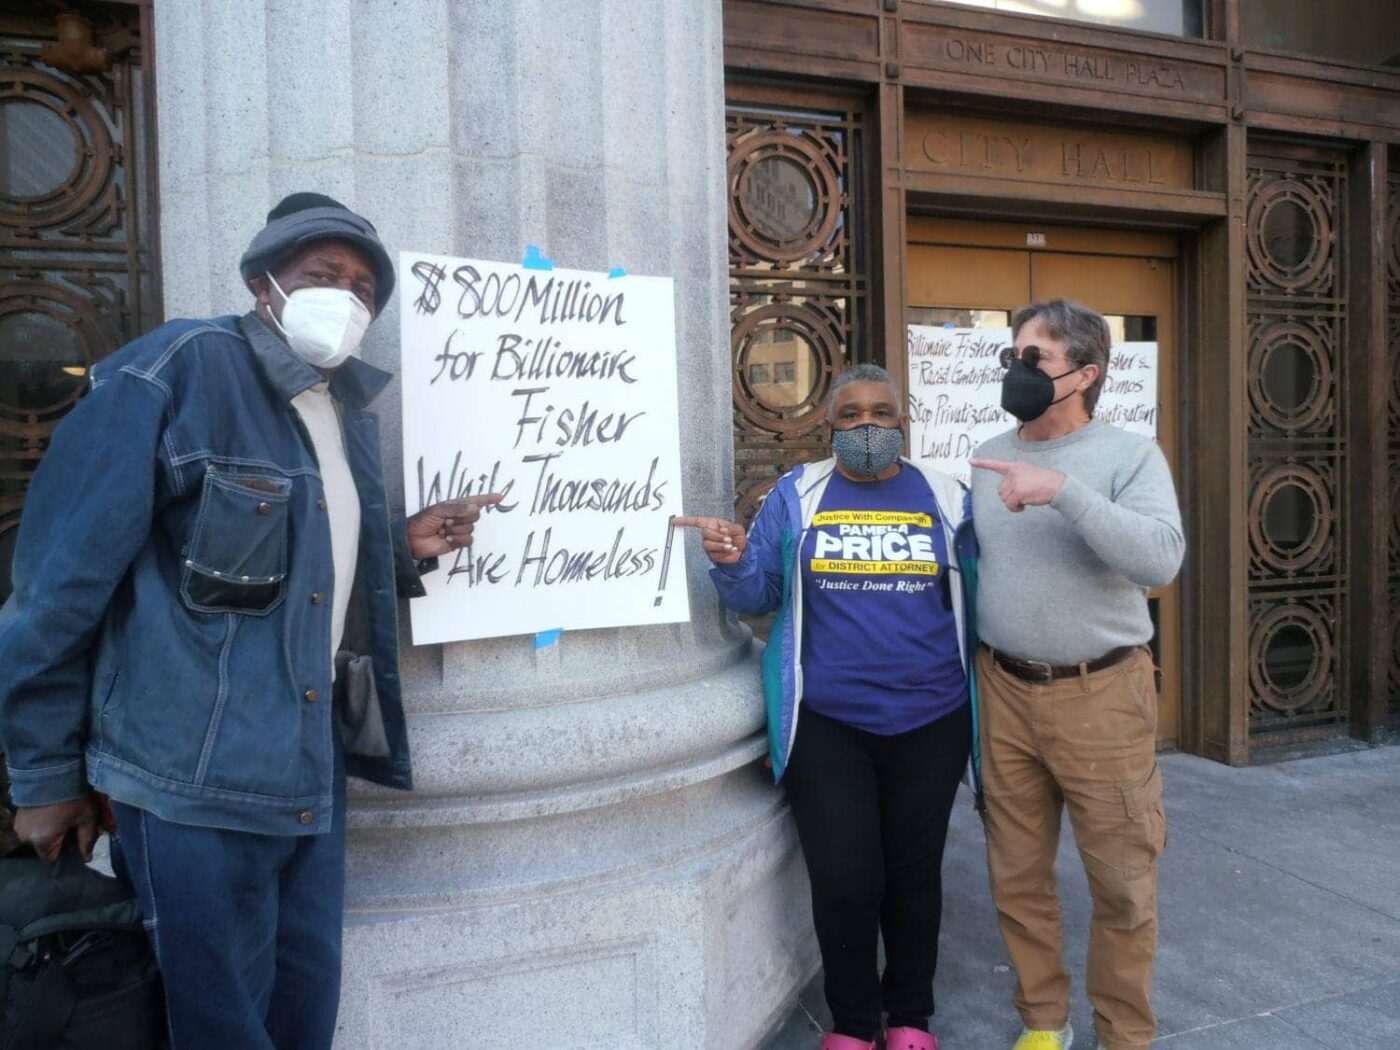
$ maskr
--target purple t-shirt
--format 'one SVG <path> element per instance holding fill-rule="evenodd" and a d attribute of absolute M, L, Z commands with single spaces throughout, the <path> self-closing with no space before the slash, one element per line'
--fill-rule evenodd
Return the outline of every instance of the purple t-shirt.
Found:
<path fill-rule="evenodd" d="M 943 716 L 967 701 L 967 687 L 952 609 L 946 538 L 932 492 L 921 473 L 902 463 L 898 475 L 888 480 L 860 484 L 834 472 L 803 543 L 800 559 L 803 582 L 803 704 L 808 708 L 862 730 L 886 736 L 912 730 Z"/>

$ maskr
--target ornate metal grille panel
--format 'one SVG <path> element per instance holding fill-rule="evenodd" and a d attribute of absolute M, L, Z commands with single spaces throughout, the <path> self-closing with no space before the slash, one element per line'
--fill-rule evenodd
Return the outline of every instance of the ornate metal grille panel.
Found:
<path fill-rule="evenodd" d="M 1250 155 L 1246 240 L 1248 297 L 1250 730 L 1256 739 L 1285 733 L 1325 731 L 1346 719 L 1344 601 L 1347 589 L 1345 391 L 1344 362 L 1347 326 L 1345 160 L 1340 154 L 1264 144 Z"/>
<path fill-rule="evenodd" d="M 727 110 L 731 339 L 734 409 L 736 515 L 747 523 L 776 479 L 794 464 L 826 456 L 822 408 L 831 380 L 856 355 L 866 326 L 867 281 L 860 232 L 864 227 L 860 164 L 862 131 L 860 112 L 816 112 L 730 103 Z"/>
<path fill-rule="evenodd" d="M 1387 451 L 1390 509 L 1388 537 L 1390 654 L 1388 679 L 1389 707 L 1393 716 L 1400 717 L 1400 174 L 1389 179 L 1388 211 L 1387 302 L 1388 323 L 1387 327 L 1390 374 L 1387 420 Z"/>
<path fill-rule="evenodd" d="M 118 33 L 125 49 L 108 73 L 73 75 L 43 63 L 38 54 L 51 40 L 0 25 L 0 602 L 8 595 L 14 541 L 27 484 L 58 422 L 83 394 L 90 365 L 159 320 L 151 215 L 154 202 L 147 165 L 148 109 L 136 13 L 127 24 L 97 26 L 109 41 Z"/>

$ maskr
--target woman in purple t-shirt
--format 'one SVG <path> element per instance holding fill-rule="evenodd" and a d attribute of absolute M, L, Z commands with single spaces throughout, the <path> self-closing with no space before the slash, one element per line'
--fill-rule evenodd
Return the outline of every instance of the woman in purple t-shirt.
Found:
<path fill-rule="evenodd" d="M 717 590 L 727 606 L 755 615 L 777 611 L 763 660 L 773 771 L 786 790 L 810 875 L 813 914 L 825 972 L 825 993 L 835 1022 L 821 1050 L 869 1050 L 886 1013 L 888 1050 L 937 1050 L 937 1038 L 929 1032 L 941 910 L 941 865 L 951 806 L 973 742 L 959 554 L 971 542 L 964 493 L 954 479 L 903 460 L 899 393 L 887 371 L 863 364 L 836 377 L 828 402 L 834 459 L 799 467 L 777 481 L 748 534 L 736 523 L 714 518 L 678 518 L 675 523 L 700 528 Z M 885 941 L 886 968 L 878 973 L 878 935 Z"/>

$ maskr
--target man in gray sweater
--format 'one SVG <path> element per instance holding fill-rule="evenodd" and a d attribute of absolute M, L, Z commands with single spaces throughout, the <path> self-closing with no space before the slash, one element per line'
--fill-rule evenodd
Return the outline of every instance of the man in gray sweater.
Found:
<path fill-rule="evenodd" d="M 1146 1049 L 1156 1030 L 1150 999 L 1157 940 L 1157 860 L 1166 840 L 1161 780 L 1155 759 L 1157 696 L 1146 591 L 1170 583 L 1180 567 L 1185 543 L 1169 467 L 1156 443 L 1092 419 L 1109 361 L 1109 331 L 1102 316 L 1075 303 L 1057 300 L 1026 306 L 1013 319 L 1015 347 L 1003 351 L 1003 405 L 1022 425 L 981 445 L 973 461 L 973 513 L 981 554 L 976 623 L 982 644 L 977 660 L 989 871 L 1000 924 L 1017 976 L 1016 1005 L 1025 1027 L 1013 1050 L 1069 1050 L 1069 977 L 1062 960 L 1060 914 L 1054 870 L 1062 807 L 1067 805 L 1094 902 L 1086 983 L 1101 1047 L 1112 1050 Z"/>

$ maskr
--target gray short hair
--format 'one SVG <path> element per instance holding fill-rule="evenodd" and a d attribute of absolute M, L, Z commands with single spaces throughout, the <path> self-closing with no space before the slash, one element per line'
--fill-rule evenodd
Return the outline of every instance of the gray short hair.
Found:
<path fill-rule="evenodd" d="M 1107 375 L 1110 357 L 1110 333 L 1106 320 L 1097 312 L 1071 300 L 1055 299 L 1032 303 L 1016 311 L 1012 321 L 1013 341 L 1023 326 L 1038 318 L 1042 321 L 1050 337 L 1068 343 L 1068 360 L 1077 367 L 1097 365 L 1100 373 L 1092 385 L 1083 391 L 1083 401 L 1087 413 L 1092 416 Z"/>
<path fill-rule="evenodd" d="M 898 396 L 899 388 L 891 374 L 883 367 L 870 363 L 860 363 L 852 366 L 837 374 L 831 384 L 825 403 L 825 407 L 828 415 L 839 389 L 854 382 L 872 382 L 891 385 Z"/>

